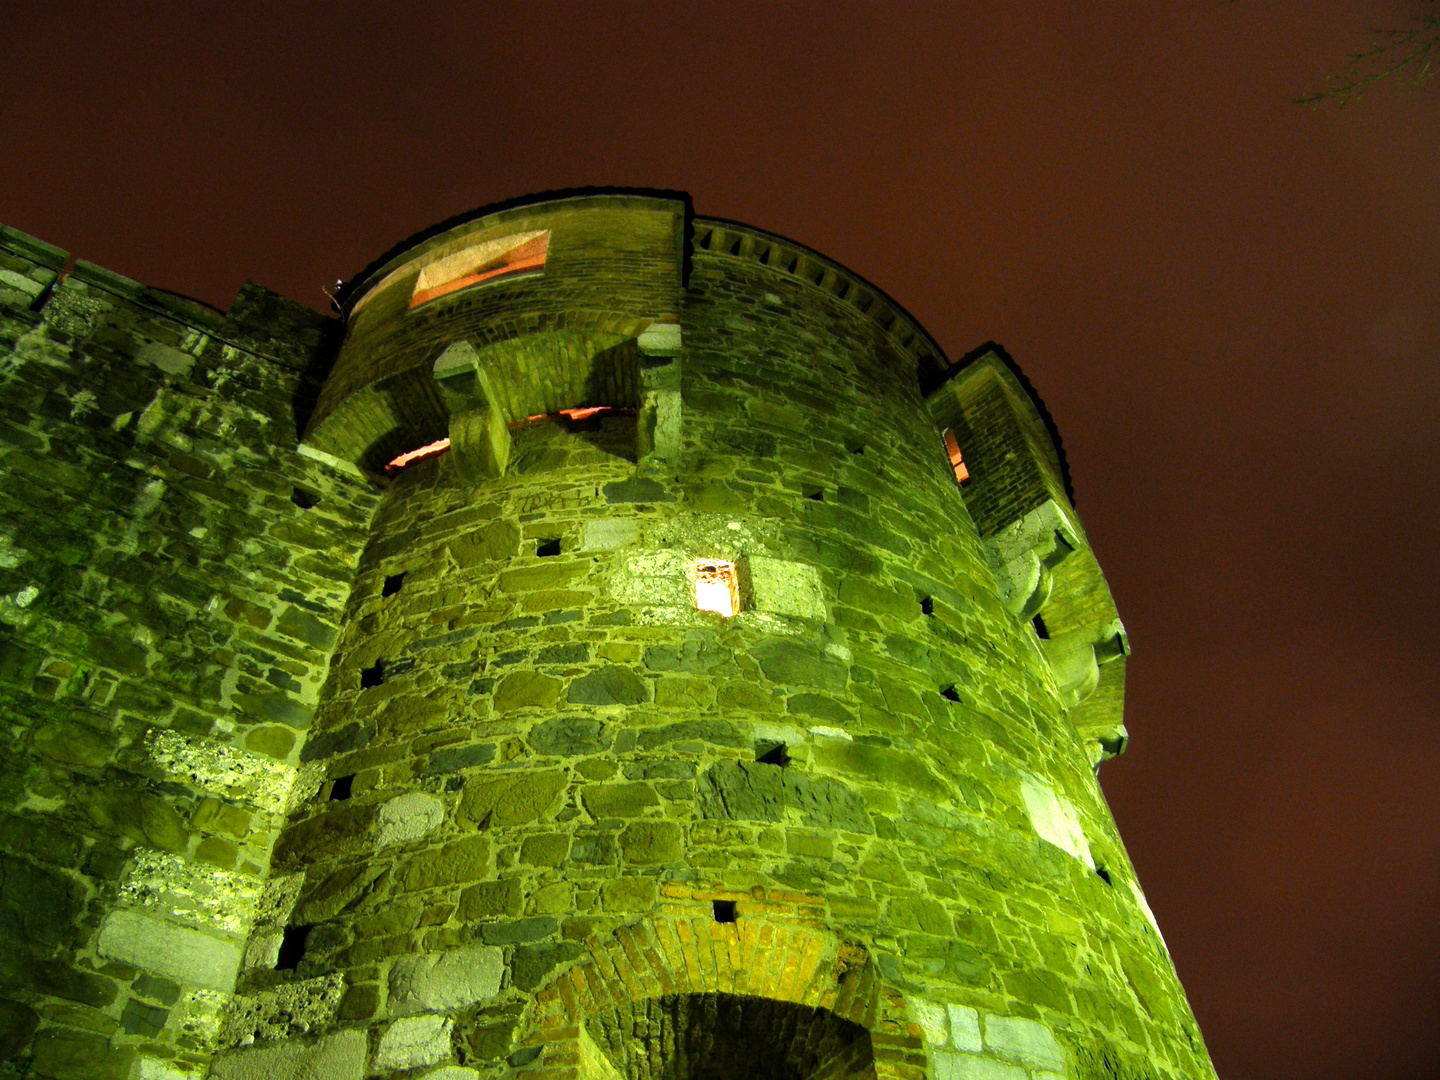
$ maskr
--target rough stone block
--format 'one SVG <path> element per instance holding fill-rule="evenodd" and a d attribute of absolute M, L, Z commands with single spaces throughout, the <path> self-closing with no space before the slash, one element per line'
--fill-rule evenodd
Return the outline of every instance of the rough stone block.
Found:
<path fill-rule="evenodd" d="M 224 992 L 232 991 L 242 952 L 238 944 L 128 910 L 118 910 L 108 915 L 101 927 L 97 948 L 100 954 L 193 986 Z"/>
<path fill-rule="evenodd" d="M 250 1048 L 222 1053 L 216 1057 L 211 1071 L 215 1080 L 342 1080 L 361 1080 L 364 1074 L 368 1047 L 366 1033 L 351 1030 L 337 1033 L 311 1044 L 289 1043 L 259 1048 Z"/>
<path fill-rule="evenodd" d="M 450 1054 L 450 1044 L 453 1022 L 449 1017 L 433 1015 L 401 1017 L 393 1022 L 381 1037 L 374 1062 L 375 1069 L 409 1069 L 436 1063 Z"/>
<path fill-rule="evenodd" d="M 934 1080 L 1027 1080 L 1025 1069 L 990 1058 L 941 1050 L 934 1055 Z"/>
<path fill-rule="evenodd" d="M 63 1028 L 53 1027 L 41 1031 L 35 1039 L 33 1065 L 34 1073 L 50 1080 L 130 1080 L 136 1052 L 134 1047 L 115 1048 L 103 1035 Z"/>
<path fill-rule="evenodd" d="M 162 344 L 151 342 L 141 347 L 134 358 L 137 364 L 155 367 L 171 375 L 188 376 L 196 361 L 194 356 Z"/>
<path fill-rule="evenodd" d="M 682 333 L 680 324 L 658 322 L 652 324 L 637 337 L 637 346 L 642 356 L 674 356 L 681 350 Z"/>
<path fill-rule="evenodd" d="M 742 609 L 789 616 L 823 620 L 828 616 L 818 568 L 809 564 L 756 556 L 742 560 L 740 568 Z"/>
<path fill-rule="evenodd" d="M 629 519 L 604 519 L 586 522 L 584 529 L 581 548 L 587 551 L 616 549 L 632 543 L 638 538 L 639 530 L 636 522 Z"/>
<path fill-rule="evenodd" d="M 927 1044 L 934 1047 L 942 1047 L 947 1045 L 949 1039 L 947 1015 L 943 1005 L 923 998 L 911 996 L 908 1003 L 913 1017 L 920 1028 Z"/>
<path fill-rule="evenodd" d="M 381 807 L 378 817 L 379 831 L 375 842 L 378 847 L 410 842 L 421 838 L 439 826 L 445 818 L 445 806 L 437 797 L 426 793 L 410 793 L 390 800 Z"/>
<path fill-rule="evenodd" d="M 607 665 L 571 683 L 567 698 L 568 703 L 603 706 L 637 704 L 650 700 L 650 686 L 630 669 Z"/>
<path fill-rule="evenodd" d="M 16 942 L 35 942 L 50 946 L 58 944 L 67 933 L 83 902 L 83 892 L 78 883 L 57 872 L 33 865 L 21 859 L 0 855 L 0 938 Z"/>
<path fill-rule="evenodd" d="M 499 990 L 504 971 L 503 949 L 497 947 L 474 946 L 435 956 L 405 956 L 397 960 L 390 974 L 389 1012 L 398 1016 L 459 1008 L 494 998 Z"/>
<path fill-rule="evenodd" d="M 479 828 L 506 827 L 538 820 L 550 810 L 567 781 L 567 774 L 560 770 L 542 770 L 516 773 L 490 779 L 471 778 L 467 782 L 455 817 L 461 824 Z"/>
<path fill-rule="evenodd" d="M 1021 793 L 1035 830 L 1043 838 L 1094 869 L 1094 861 L 1074 807 L 1048 785 L 1032 777 L 1027 776 L 1022 779 Z"/>
<path fill-rule="evenodd" d="M 624 861 L 632 865 L 650 866 L 678 862 L 683 858 L 680 827 L 674 823 L 642 821 L 630 824 L 620 835 L 620 843 Z"/>
<path fill-rule="evenodd" d="M 1039 1022 L 1025 1018 L 988 1015 L 984 1016 L 984 1042 L 987 1050 L 1024 1063 L 1029 1066 L 1063 1072 L 1066 1064 L 1064 1052 L 1049 1029 Z"/>
<path fill-rule="evenodd" d="M 641 815 L 646 809 L 659 806 L 659 800 L 653 789 L 647 784 L 640 782 L 630 783 L 590 784 L 583 789 L 582 800 L 587 811 L 597 819 L 612 817 L 635 817 Z"/>
<path fill-rule="evenodd" d="M 951 1045 L 957 1049 L 978 1053 L 983 1050 L 978 1013 L 976 1009 L 955 1004 L 947 1004 L 947 1009 L 949 1020 Z"/>
<path fill-rule="evenodd" d="M 508 712 L 527 707 L 549 707 L 558 700 L 561 684 L 560 680 L 534 672 L 522 671 L 512 673 L 501 679 L 496 688 L 493 697 L 495 709 L 500 712 Z"/>
<path fill-rule="evenodd" d="M 480 1073 L 473 1069 L 459 1066 L 449 1065 L 420 1074 L 417 1080 L 478 1080 Z"/>
<path fill-rule="evenodd" d="M 400 879 L 406 889 L 417 890 L 475 881 L 486 877 L 489 864 L 489 843 L 485 836 L 473 836 L 450 842 L 437 849 L 427 850 L 414 856 L 401 874 Z"/>

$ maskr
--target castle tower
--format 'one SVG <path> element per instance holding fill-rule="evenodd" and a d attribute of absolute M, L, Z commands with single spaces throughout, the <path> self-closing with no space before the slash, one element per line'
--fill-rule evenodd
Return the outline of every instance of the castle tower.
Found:
<path fill-rule="evenodd" d="M 694 217 L 684 195 L 638 192 L 543 196 L 470 215 L 405 242 L 342 289 L 334 325 L 250 286 L 225 318 L 82 263 L 62 280 L 63 254 L 7 231 L 8 333 L 5 619 L 11 630 L 0 681 L 23 722 L 11 726 L 0 933 L 25 960 L 0 964 L 0 1036 L 37 1077 L 495 1078 L 1017 1080 L 1213 1077 L 1213 1069 L 1095 779 L 1099 762 L 1123 750 L 1124 632 L 1075 510 L 1059 438 L 1042 403 L 1003 350 L 989 344 L 954 362 L 884 293 L 818 253 L 748 226 Z M 89 564 L 61 539 L 93 527 Z"/>

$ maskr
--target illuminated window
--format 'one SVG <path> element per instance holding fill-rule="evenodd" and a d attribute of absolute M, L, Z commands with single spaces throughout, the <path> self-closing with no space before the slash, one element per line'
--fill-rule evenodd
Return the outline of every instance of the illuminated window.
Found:
<path fill-rule="evenodd" d="M 739 610 L 738 584 L 733 562 L 713 560 L 698 560 L 694 566 L 696 609 L 717 612 L 726 617 L 733 617 Z"/>
<path fill-rule="evenodd" d="M 401 471 L 408 466 L 437 456 L 446 452 L 450 449 L 450 438 L 445 438 L 397 456 L 385 466 L 387 474 L 393 475 Z"/>
<path fill-rule="evenodd" d="M 960 447 L 952 430 L 946 430 L 944 434 L 945 444 L 957 482 L 963 482 L 970 478 L 970 474 L 962 458 Z"/>
<path fill-rule="evenodd" d="M 545 265 L 550 235 L 549 229 L 521 233 L 476 244 L 429 264 L 420 272 L 410 304 L 411 308 L 472 285 L 520 274 L 541 271 Z"/>

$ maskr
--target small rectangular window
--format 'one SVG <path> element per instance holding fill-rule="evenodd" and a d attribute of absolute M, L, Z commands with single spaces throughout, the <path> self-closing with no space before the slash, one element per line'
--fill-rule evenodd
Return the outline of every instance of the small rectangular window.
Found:
<path fill-rule="evenodd" d="M 970 478 L 969 470 L 963 460 L 958 442 L 952 430 L 945 430 L 944 438 L 951 465 L 957 481 L 962 483 Z"/>
<path fill-rule="evenodd" d="M 711 560 L 697 560 L 694 567 L 695 595 L 697 609 L 717 612 L 726 617 L 733 617 L 739 611 L 739 592 L 735 564 L 729 561 Z"/>

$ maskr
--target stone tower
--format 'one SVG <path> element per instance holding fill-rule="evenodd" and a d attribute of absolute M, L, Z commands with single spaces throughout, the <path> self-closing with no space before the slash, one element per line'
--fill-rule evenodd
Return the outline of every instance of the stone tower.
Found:
<path fill-rule="evenodd" d="M 0 235 L 0 695 L 0 1074 L 52 1078 L 703 1080 L 750 1075 L 768 1080 L 1175 1080 L 1215 1075 L 1095 778 L 1100 761 L 1123 750 L 1124 632 L 1073 505 L 1063 452 L 1047 410 L 1002 348 L 990 344 L 952 362 L 894 300 L 829 259 L 773 234 L 692 214 L 687 197 L 669 192 L 579 192 L 521 200 L 446 223 L 402 244 L 340 290 L 333 320 L 249 285 L 226 314 L 115 275 L 10 229 Z"/>

